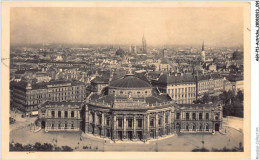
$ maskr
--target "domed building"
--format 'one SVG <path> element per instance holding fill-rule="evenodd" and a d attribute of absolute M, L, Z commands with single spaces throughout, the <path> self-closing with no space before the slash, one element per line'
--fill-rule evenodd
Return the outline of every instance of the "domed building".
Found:
<path fill-rule="evenodd" d="M 110 138 L 113 140 L 143 140 L 143 141 L 160 136 L 172 134 L 174 130 L 174 125 L 173 118 L 175 104 L 167 94 L 160 94 L 156 89 L 152 87 L 150 83 L 132 74 L 128 74 L 120 78 L 113 80 L 108 87 L 108 95 L 91 95 L 87 100 L 85 119 L 85 133 L 87 133 Z"/>
<path fill-rule="evenodd" d="M 134 141 L 139 140 L 144 141 L 172 134 L 176 132 L 206 132 L 211 133 L 217 131 L 221 131 L 222 127 L 222 107 L 214 104 L 209 105 L 207 104 L 194 104 L 178 105 L 172 100 L 168 94 L 159 92 L 157 88 L 155 88 L 147 81 L 133 74 L 126 74 L 126 75 L 110 82 L 108 86 L 108 90 L 107 94 L 92 94 L 86 99 L 85 116 L 85 134 L 91 134 L 102 137 L 106 137 L 115 141 L 118 140 L 130 140 Z"/>
<path fill-rule="evenodd" d="M 123 49 L 119 48 L 119 50 L 118 48 L 115 54 L 116 55 L 122 57 L 125 55 L 125 51 Z"/>

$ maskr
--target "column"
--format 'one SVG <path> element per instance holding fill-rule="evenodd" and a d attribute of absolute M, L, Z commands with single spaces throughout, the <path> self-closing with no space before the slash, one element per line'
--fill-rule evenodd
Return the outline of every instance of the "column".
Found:
<path fill-rule="evenodd" d="M 117 139 L 116 134 L 117 125 L 116 120 L 117 122 L 116 115 L 113 115 L 113 121 L 112 119 L 113 124 L 110 125 L 113 125 L 112 131 L 111 132 L 113 140 Z"/>
<path fill-rule="evenodd" d="M 71 110 L 68 110 L 68 118 L 71 118 Z"/>
<path fill-rule="evenodd" d="M 165 110 L 163 113 L 162 126 L 162 130 L 164 136 L 165 134 L 165 120 L 166 116 L 165 115 Z"/>
<path fill-rule="evenodd" d="M 147 119 L 147 117 L 144 113 L 143 118 L 143 139 L 146 140 L 147 138 L 146 131 L 147 123 L 146 125 Z"/>
<path fill-rule="evenodd" d="M 85 133 L 86 133 L 90 130 L 88 129 L 89 127 L 89 114 L 88 107 L 86 107 L 85 116 Z"/>
<path fill-rule="evenodd" d="M 47 119 L 45 122 L 45 129 L 44 127 L 46 133 L 47 130 L 48 131 L 49 128 L 51 128 L 49 125 Z"/>
<path fill-rule="evenodd" d="M 48 110 L 47 114 L 46 118 L 47 116 L 47 118 L 52 117 L 51 112 L 51 110 Z"/>
<path fill-rule="evenodd" d="M 133 127 L 134 127 L 133 132 L 133 140 L 136 140 L 136 115 L 134 115 L 133 122 L 134 120 L 133 124 L 134 122 Z"/>
<path fill-rule="evenodd" d="M 126 126 L 127 128 L 126 123 L 126 115 L 123 115 L 123 139 L 126 140 L 127 139 L 126 134 Z"/>
<path fill-rule="evenodd" d="M 58 118 L 58 111 L 57 110 L 53 110 L 55 111 L 55 118 Z"/>
<path fill-rule="evenodd" d="M 150 139 L 150 117 L 149 119 L 150 116 L 148 112 L 146 122 L 146 135 L 147 135 L 146 139 Z"/>
<path fill-rule="evenodd" d="M 101 136 L 105 136 L 105 120 L 104 113 L 102 113 L 101 122 L 102 131 L 101 132 Z"/>
<path fill-rule="evenodd" d="M 94 134 L 97 135 L 97 129 L 96 124 L 97 126 L 98 117 L 96 111 L 94 113 Z"/>
<path fill-rule="evenodd" d="M 81 119 L 80 115 L 80 111 L 78 109 L 77 114 L 77 119 Z"/>
<path fill-rule="evenodd" d="M 169 128 L 169 133 L 168 134 L 172 133 L 173 127 L 171 119 L 172 115 L 171 109 L 169 112 L 168 120 L 169 126 L 168 124 Z"/>
<path fill-rule="evenodd" d="M 62 118 L 66 117 L 64 115 L 64 111 L 62 109 L 61 114 L 61 118 Z"/>
<path fill-rule="evenodd" d="M 155 134 L 156 139 L 158 136 L 158 113 L 154 113 L 156 114 L 155 117 L 155 131 L 156 129 Z"/>

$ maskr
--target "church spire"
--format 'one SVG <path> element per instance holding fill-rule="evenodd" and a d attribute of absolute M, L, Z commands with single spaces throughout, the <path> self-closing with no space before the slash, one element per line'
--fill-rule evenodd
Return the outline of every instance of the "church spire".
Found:
<path fill-rule="evenodd" d="M 202 47 L 202 51 L 204 51 L 204 42 L 203 40 Z"/>
<path fill-rule="evenodd" d="M 147 49 L 146 51 L 146 40 L 144 35 L 144 31 L 143 33 L 142 42 L 142 49 L 143 53 L 146 53 Z"/>

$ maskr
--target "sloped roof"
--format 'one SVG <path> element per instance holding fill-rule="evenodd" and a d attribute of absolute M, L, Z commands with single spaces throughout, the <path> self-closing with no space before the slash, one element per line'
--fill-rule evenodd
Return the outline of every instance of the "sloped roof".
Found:
<path fill-rule="evenodd" d="M 151 84 L 144 80 L 143 80 L 140 78 L 134 75 L 126 75 L 118 79 L 112 81 L 109 86 L 111 87 L 124 88 L 148 88 L 152 87 Z"/>
<path fill-rule="evenodd" d="M 173 84 L 188 83 L 195 83 L 195 79 L 194 79 L 193 75 L 189 74 L 179 75 L 174 76 L 176 75 L 164 74 L 160 76 L 158 80 L 158 83 L 163 84 Z"/>

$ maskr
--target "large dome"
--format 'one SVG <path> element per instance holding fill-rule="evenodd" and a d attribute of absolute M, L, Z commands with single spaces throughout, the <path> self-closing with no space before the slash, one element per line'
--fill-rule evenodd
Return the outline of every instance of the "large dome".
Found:
<path fill-rule="evenodd" d="M 110 87 L 123 88 L 149 88 L 153 87 L 147 82 L 139 78 L 134 75 L 127 75 L 125 76 L 115 80 L 110 83 Z"/>
<path fill-rule="evenodd" d="M 125 55 L 125 51 L 123 49 L 119 48 L 116 52 L 115 54 L 118 56 L 122 56 L 121 57 Z"/>

